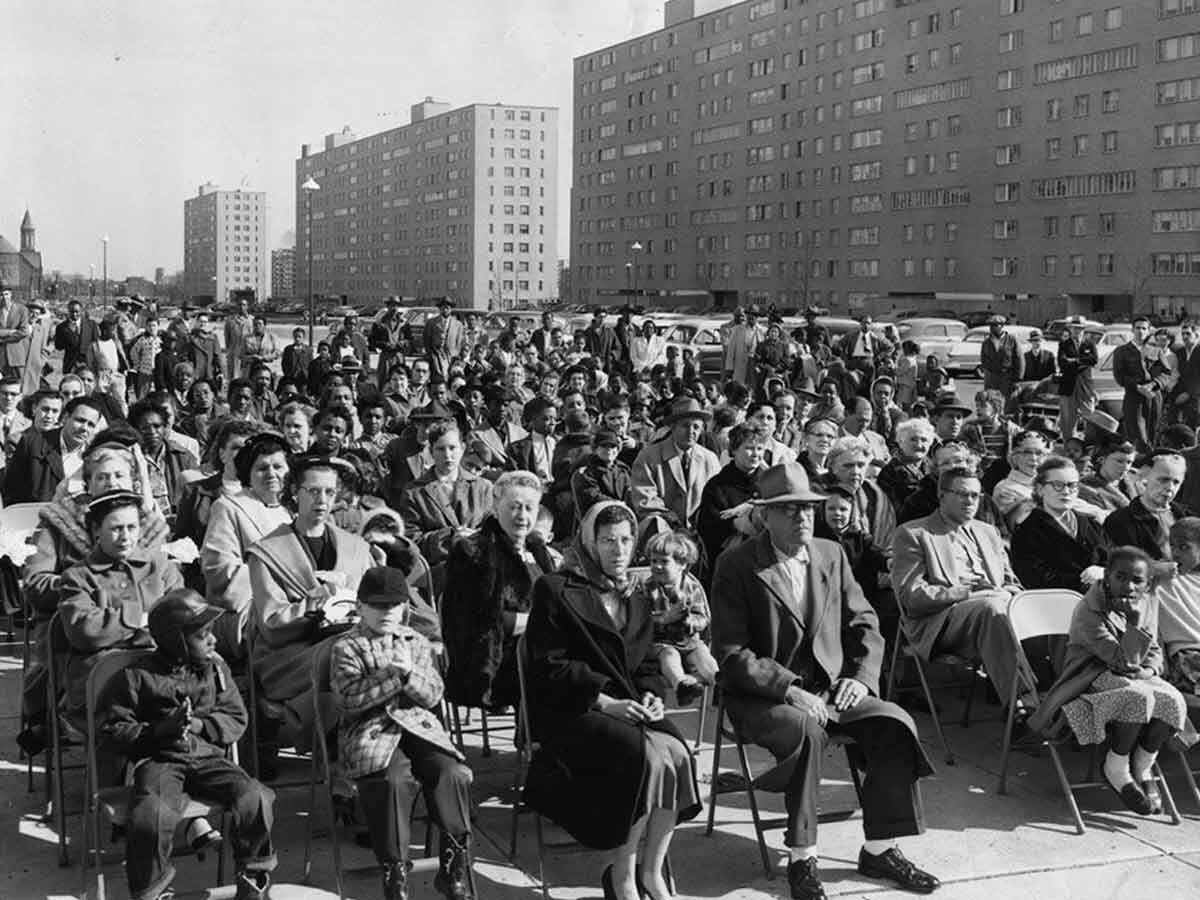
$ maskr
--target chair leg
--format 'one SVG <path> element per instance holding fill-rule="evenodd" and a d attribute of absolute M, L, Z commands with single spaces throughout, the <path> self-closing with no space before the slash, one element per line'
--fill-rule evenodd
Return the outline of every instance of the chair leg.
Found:
<path fill-rule="evenodd" d="M 480 713 L 483 749 L 482 754 L 485 758 L 492 756 L 492 750 L 490 745 L 489 730 L 488 714 L 486 709 L 481 709 Z"/>
<path fill-rule="evenodd" d="M 664 879 L 671 894 L 673 897 L 677 892 L 673 869 L 669 853 L 668 853 L 664 860 L 663 867 L 663 873 Z"/>
<path fill-rule="evenodd" d="M 1152 770 L 1153 777 L 1158 781 L 1163 800 L 1164 810 L 1173 826 L 1181 823 L 1181 819 L 1170 787 L 1157 761 Z"/>
<path fill-rule="evenodd" d="M 457 704 L 450 704 L 451 736 L 454 743 L 462 753 L 465 751 L 463 736 L 463 729 L 460 712 L 459 708 Z"/>
<path fill-rule="evenodd" d="M 231 842 L 227 840 L 223 840 L 217 848 L 217 885 L 222 887 L 225 883 L 226 869 L 226 848 L 229 847 L 232 853 Z M 222 834 L 226 835 L 231 833 L 232 817 L 228 812 L 224 812 L 221 817 L 221 826 Z"/>
<path fill-rule="evenodd" d="M 1079 808 L 1056 746 L 1048 741 L 1047 746 L 1061 786 L 1074 820 L 1077 834 L 1081 835 L 1085 833 L 1085 828 Z"/>
<path fill-rule="evenodd" d="M 710 793 L 705 834 L 711 836 L 714 829 L 715 812 L 718 794 L 717 786 L 724 733 L 724 716 L 723 705 L 719 703 L 718 707 L 710 783 Z"/>
<path fill-rule="evenodd" d="M 699 712 L 697 730 L 694 746 L 694 749 L 697 753 L 702 747 L 706 724 L 708 708 L 712 701 L 712 686 L 707 686 L 702 697 Z"/>
<path fill-rule="evenodd" d="M 544 835 L 541 814 L 535 811 L 535 826 L 538 849 L 538 876 L 541 883 L 543 900 L 551 900 L 550 886 L 546 877 L 545 866 L 545 850 Z"/>
<path fill-rule="evenodd" d="M 302 883 L 311 884 L 313 826 L 316 804 L 317 783 L 318 779 L 318 753 L 322 752 L 314 744 L 310 769 L 309 802 L 307 807 L 302 874 Z M 315 741 L 323 741 L 323 736 L 315 736 Z M 336 835 L 331 835 L 332 840 L 336 840 Z"/>
<path fill-rule="evenodd" d="M 336 887 L 339 900 L 345 900 L 344 883 L 341 849 L 333 790 L 332 779 L 326 778 L 326 804 Z"/>
<path fill-rule="evenodd" d="M 1177 754 L 1184 776 L 1194 801 L 1200 807 L 1200 786 L 1198 786 L 1195 776 L 1191 768 L 1186 751 L 1179 750 Z"/>
<path fill-rule="evenodd" d="M 1018 688 L 1018 680 L 1015 674 L 1011 686 L 1003 737 L 1002 752 L 997 790 L 998 795 L 1006 795 L 1007 787 L 1007 776 L 1009 757 L 1011 751 L 1012 731 L 1015 718 L 1016 704 L 1016 699 Z"/>
<path fill-rule="evenodd" d="M 747 753 L 744 744 L 738 739 L 736 743 L 739 759 L 747 787 L 747 795 L 761 859 L 765 874 L 768 879 L 773 879 L 774 875 L 765 840 L 765 835 L 760 816 Z"/>
<path fill-rule="evenodd" d="M 64 776 L 63 753 L 61 742 L 63 738 L 60 731 L 55 742 L 55 749 L 51 755 L 54 762 L 54 772 L 52 778 L 54 795 L 52 801 L 54 808 L 54 818 L 59 838 L 59 867 L 69 867 L 70 861 L 67 845 Z M 51 710 L 50 715 L 55 716 L 56 712 Z"/>
<path fill-rule="evenodd" d="M 947 765 L 955 765 L 955 759 L 950 749 L 942 727 L 939 709 L 935 704 L 923 663 L 918 657 L 912 656 L 924 694 L 925 699 L 930 708 L 932 720 L 936 735 L 943 751 L 943 757 Z"/>
<path fill-rule="evenodd" d="M 968 668 L 971 680 L 968 685 L 967 695 L 965 700 L 961 722 L 961 726 L 965 729 L 970 726 L 973 703 L 977 689 L 978 671 L 973 665 Z"/>
<path fill-rule="evenodd" d="M 902 642 L 904 641 L 903 628 L 902 622 L 898 627 L 893 643 L 887 681 L 883 699 L 894 702 L 894 694 Z"/>

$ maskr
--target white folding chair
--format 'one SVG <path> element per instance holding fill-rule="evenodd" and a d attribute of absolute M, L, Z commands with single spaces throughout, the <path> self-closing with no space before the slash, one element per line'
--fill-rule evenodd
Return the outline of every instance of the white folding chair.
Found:
<path fill-rule="evenodd" d="M 1082 598 L 1080 594 L 1069 590 L 1049 589 L 1025 591 L 1013 597 L 1008 606 L 1007 617 L 1019 647 L 1021 641 L 1039 637 L 1067 636 L 1074 612 Z M 1077 834 L 1083 834 L 1086 829 L 1073 791 L 1082 788 L 1100 786 L 1100 781 L 1071 782 L 1068 778 L 1059 752 L 1059 741 L 1043 738 L 1040 743 L 1049 751 L 1060 784 L 1073 817 Z M 1021 666 L 1016 666 L 1007 699 L 1008 709 L 997 792 L 1004 795 L 1007 790 L 1007 773 L 1017 701 L 1021 691 Z M 1160 787 L 1165 811 L 1172 824 L 1179 824 L 1180 820 L 1173 795 L 1157 763 L 1152 771 Z M 1035 684 L 1028 683 L 1024 685 L 1028 699 L 1036 706 L 1040 701 Z"/>

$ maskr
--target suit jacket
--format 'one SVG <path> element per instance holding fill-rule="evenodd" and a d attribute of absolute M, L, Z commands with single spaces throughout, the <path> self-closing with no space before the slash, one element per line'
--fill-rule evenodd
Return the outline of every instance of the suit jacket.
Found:
<path fill-rule="evenodd" d="M 30 317 L 27 307 L 13 301 L 6 310 L 0 312 L 0 331 L 7 332 L 9 337 L 0 336 L 0 367 L 11 367 L 20 368 L 24 366 L 28 355 L 29 347 Z M 26 333 L 22 336 L 16 333 L 20 328 Z"/>
<path fill-rule="evenodd" d="M 1056 368 L 1056 356 L 1047 350 L 1040 351 L 1036 354 L 1031 350 L 1024 353 L 1024 370 L 1023 379 L 1027 381 L 1040 381 L 1055 374 Z"/>
<path fill-rule="evenodd" d="M 1001 338 L 999 347 L 994 346 L 991 335 L 986 336 L 981 345 L 980 353 L 981 367 L 985 372 L 1021 380 L 1023 369 L 1023 359 L 1017 341 L 1013 336 L 1005 331 Z"/>
<path fill-rule="evenodd" d="M 4 480 L 3 497 L 5 505 L 32 502 L 47 502 L 54 499 L 55 492 L 64 475 L 61 451 L 61 428 L 42 433 L 30 428 L 21 437 L 8 463 Z"/>
<path fill-rule="evenodd" d="M 606 364 L 616 357 L 620 355 L 620 347 L 615 331 L 609 326 L 605 325 L 597 329 L 590 326 L 583 332 L 586 348 L 589 354 Z"/>
<path fill-rule="evenodd" d="M 1073 396 L 1081 364 L 1081 344 L 1068 335 L 1059 342 L 1057 356 L 1057 361 L 1060 374 L 1058 392 L 1059 396 Z"/>
<path fill-rule="evenodd" d="M 1166 558 L 1165 549 L 1168 545 L 1168 537 L 1163 528 L 1162 523 L 1144 504 L 1139 496 L 1132 500 L 1127 506 L 1113 511 L 1104 521 L 1104 531 L 1114 546 L 1129 545 L 1139 547 L 1153 559 L 1158 560 Z M 1188 509 L 1176 503 L 1171 503 L 1170 510 L 1175 520 L 1191 514 Z"/>
<path fill-rule="evenodd" d="M 450 541 L 456 531 L 462 528 L 478 528 L 493 506 L 492 482 L 463 470 L 453 486 L 450 505 L 444 504 L 436 484 L 436 475 L 430 471 L 405 488 L 399 510 L 408 530 L 408 537 L 415 541 L 426 560 L 433 566 L 445 560 L 448 555 Z"/>
<path fill-rule="evenodd" d="M 848 361 L 854 359 L 854 353 L 861 331 L 848 332 L 837 346 L 837 355 Z M 866 342 L 871 360 L 881 352 L 886 352 L 892 348 L 892 344 L 884 338 L 872 332 L 868 331 L 866 335 Z"/>
<path fill-rule="evenodd" d="M 451 315 L 448 319 L 438 316 L 429 319 L 424 325 L 423 340 L 425 352 L 429 354 L 440 352 L 443 348 L 443 333 L 445 331 L 444 346 L 449 358 L 462 357 L 465 347 L 465 329 L 463 323 Z"/>
<path fill-rule="evenodd" d="M 949 590 L 963 583 L 965 579 L 957 564 L 950 534 L 954 529 L 938 510 L 930 515 L 899 527 L 895 533 L 893 547 L 892 585 L 902 613 L 902 621 L 907 635 L 918 653 L 927 658 L 931 655 L 953 602 L 947 596 Z M 972 520 L 961 527 L 973 535 L 981 552 L 983 566 L 991 584 L 999 590 L 1020 586 L 1011 566 L 1002 538 L 995 527 L 976 520 Z"/>
<path fill-rule="evenodd" d="M 1147 345 L 1139 346 L 1133 340 L 1117 347 L 1112 356 L 1113 377 L 1117 384 L 1124 388 L 1127 396 L 1136 395 L 1136 388 L 1143 383 L 1152 382 L 1164 393 L 1175 387 L 1176 373 L 1163 359 L 1170 359 L 1159 353 L 1158 348 Z"/>
<path fill-rule="evenodd" d="M 1174 346 L 1173 351 L 1178 362 L 1179 378 L 1172 392 L 1172 399 L 1176 396 L 1186 393 L 1192 401 L 1200 400 L 1200 345 L 1196 346 L 1190 353 L 1183 344 Z"/>
<path fill-rule="evenodd" d="M 685 480 L 680 459 L 681 453 L 670 436 L 664 440 L 644 446 L 631 469 L 632 496 L 635 513 L 641 518 L 656 514 L 674 514 L 680 526 L 691 526 L 699 508 L 704 486 L 721 468 L 718 456 L 699 445 L 692 447 L 689 477 Z"/>
<path fill-rule="evenodd" d="M 98 335 L 98 327 L 93 320 L 84 315 L 80 320 L 78 333 L 73 329 L 70 322 L 65 320 L 57 325 L 53 339 L 54 347 L 63 353 L 62 372 L 70 373 L 78 363 L 86 360 L 87 350 Z"/>

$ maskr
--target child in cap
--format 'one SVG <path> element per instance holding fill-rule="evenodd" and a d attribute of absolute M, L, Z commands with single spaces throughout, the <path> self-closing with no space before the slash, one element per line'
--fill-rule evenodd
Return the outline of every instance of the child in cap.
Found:
<path fill-rule="evenodd" d="M 132 900 L 157 900 L 172 896 L 170 886 L 176 873 L 171 861 L 173 836 L 189 797 L 224 805 L 232 814 L 237 900 L 265 900 L 276 861 L 271 839 L 274 794 L 228 758 L 225 750 L 241 737 L 247 725 L 247 713 L 229 669 L 216 653 L 212 624 L 223 610 L 206 604 L 199 594 L 187 588 L 169 591 L 148 613 L 148 626 L 157 650 L 139 659 L 112 679 L 99 706 L 109 712 L 102 733 L 105 747 L 133 763 L 133 788 L 127 830 L 126 868 Z"/>
<path fill-rule="evenodd" d="M 715 684 L 718 666 L 703 637 L 710 627 L 711 617 L 704 589 L 687 569 L 698 560 L 698 547 L 692 539 L 680 531 L 665 531 L 650 538 L 645 547 L 651 570 L 648 588 L 654 631 L 651 655 L 658 659 L 663 676 L 674 690 L 679 705 L 689 705 L 702 695 L 704 686 Z"/>
<path fill-rule="evenodd" d="M 407 899 L 407 861 L 410 839 L 410 812 L 418 792 L 423 790 L 431 812 L 442 833 L 441 863 L 433 886 L 450 900 L 471 900 L 473 891 L 467 843 L 470 839 L 470 787 L 473 775 L 434 712 L 443 697 L 443 683 L 429 642 L 408 625 L 409 586 L 401 571 L 379 566 L 366 571 L 357 590 L 359 622 L 333 644 L 331 664 L 331 687 L 341 714 L 338 743 L 344 774 L 355 781 L 376 857 L 383 868 L 384 900 Z"/>

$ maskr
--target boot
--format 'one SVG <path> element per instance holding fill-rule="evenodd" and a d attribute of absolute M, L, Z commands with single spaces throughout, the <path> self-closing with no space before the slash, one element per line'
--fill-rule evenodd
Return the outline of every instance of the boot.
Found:
<path fill-rule="evenodd" d="M 268 873 L 261 871 L 252 871 L 243 869 L 238 871 L 236 877 L 236 889 L 235 900 L 269 900 L 270 877 Z"/>
<path fill-rule="evenodd" d="M 390 862 L 383 865 L 383 894 L 384 900 L 407 900 L 407 879 L 408 867 L 406 862 Z"/>
<path fill-rule="evenodd" d="M 461 842 L 446 835 L 442 843 L 441 863 L 433 886 L 449 900 L 474 900 L 471 883 L 470 870 L 470 859 L 465 839 Z"/>

